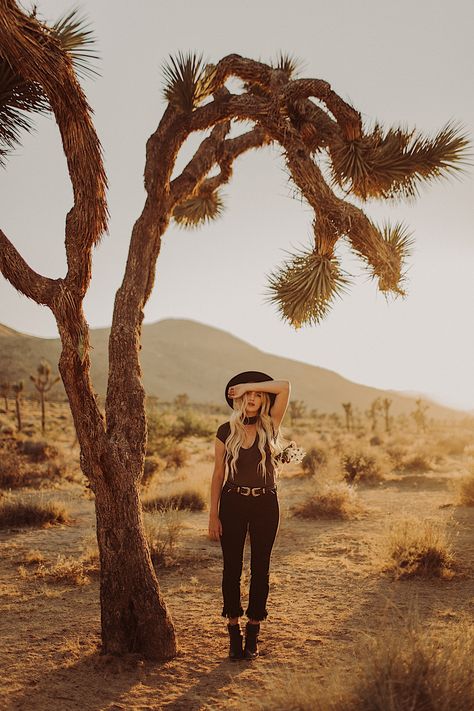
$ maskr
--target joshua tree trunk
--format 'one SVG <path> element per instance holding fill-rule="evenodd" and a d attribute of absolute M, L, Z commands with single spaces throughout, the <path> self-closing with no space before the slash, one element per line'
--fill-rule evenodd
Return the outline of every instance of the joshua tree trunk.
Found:
<path fill-rule="evenodd" d="M 107 482 L 103 480 L 95 490 L 96 498 L 97 533 L 100 555 L 100 580 L 101 626 L 104 653 L 121 654 L 125 651 L 138 652 L 149 659 L 167 659 L 176 655 L 176 645 L 173 625 L 160 591 L 145 537 L 137 484 L 130 480 L 124 487 L 123 470 L 112 473 L 108 471 Z"/>
<path fill-rule="evenodd" d="M 22 427 L 21 408 L 20 397 L 16 396 L 15 399 L 16 413 L 17 423 L 17 427 L 18 431 L 22 431 Z"/>
<path fill-rule="evenodd" d="M 41 426 L 42 434 L 46 433 L 45 432 L 45 401 L 44 392 L 40 390 L 41 417 Z"/>

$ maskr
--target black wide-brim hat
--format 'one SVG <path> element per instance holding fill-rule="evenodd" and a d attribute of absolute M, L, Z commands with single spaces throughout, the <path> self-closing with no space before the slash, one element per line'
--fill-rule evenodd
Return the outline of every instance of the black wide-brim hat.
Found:
<path fill-rule="evenodd" d="M 234 385 L 246 383 L 254 383 L 274 380 L 270 375 L 257 371 L 245 371 L 232 377 L 227 384 L 225 390 L 225 397 L 228 404 L 233 410 L 233 400 L 228 395 L 228 388 Z M 276 393 L 267 393 L 271 399 L 270 408 L 275 403 Z"/>

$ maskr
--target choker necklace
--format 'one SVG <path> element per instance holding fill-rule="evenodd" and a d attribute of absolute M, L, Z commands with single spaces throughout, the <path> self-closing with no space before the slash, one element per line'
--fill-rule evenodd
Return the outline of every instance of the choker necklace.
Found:
<path fill-rule="evenodd" d="M 254 424 L 256 423 L 258 419 L 258 415 L 254 415 L 254 416 L 247 417 L 246 415 L 243 420 L 243 424 Z"/>

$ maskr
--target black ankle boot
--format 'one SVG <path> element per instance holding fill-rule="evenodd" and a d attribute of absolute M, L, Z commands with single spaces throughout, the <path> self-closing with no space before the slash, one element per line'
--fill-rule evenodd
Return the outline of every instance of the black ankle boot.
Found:
<path fill-rule="evenodd" d="M 243 650 L 242 646 L 243 642 L 242 632 L 238 623 L 233 625 L 229 624 L 227 625 L 230 641 L 229 654 L 229 658 L 233 661 L 243 658 Z"/>
<path fill-rule="evenodd" d="M 244 652 L 244 658 L 248 660 L 255 659 L 259 655 L 258 646 L 258 636 L 260 629 L 260 624 L 252 624 L 247 621 L 246 628 L 246 632 Z"/>

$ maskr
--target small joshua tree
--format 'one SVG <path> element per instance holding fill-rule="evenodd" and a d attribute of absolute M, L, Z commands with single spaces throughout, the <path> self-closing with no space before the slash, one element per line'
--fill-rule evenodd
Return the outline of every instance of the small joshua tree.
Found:
<path fill-rule="evenodd" d="M 17 427 L 18 431 L 22 431 L 22 422 L 21 409 L 22 395 L 24 387 L 24 383 L 22 379 L 12 385 L 12 389 L 14 393 L 15 399 L 15 403 L 17 423 Z"/>
<path fill-rule="evenodd" d="M 346 403 L 342 403 L 342 407 L 344 408 L 346 420 L 346 427 L 347 431 L 351 431 L 353 428 L 353 410 L 351 401 Z"/>
<path fill-rule="evenodd" d="M 8 401 L 8 397 L 10 390 L 10 383 L 7 381 L 3 381 L 1 382 L 0 383 L 0 397 L 4 397 L 5 408 L 5 410 L 8 414 L 9 408 Z"/>
<path fill-rule="evenodd" d="M 295 421 L 304 417 L 306 413 L 306 405 L 304 401 L 298 400 L 294 400 L 289 402 L 289 412 L 292 424 Z"/>
<path fill-rule="evenodd" d="M 269 276 L 268 299 L 276 305 L 283 320 L 295 328 L 320 323 L 349 282 L 335 253 L 339 241 L 346 240 L 362 260 L 384 294 L 403 295 L 404 265 L 411 239 L 404 224 L 377 226 L 354 201 L 416 196 L 418 184 L 458 170 L 469 143 L 457 126 L 447 124 L 432 140 L 405 128 L 364 127 L 360 112 L 341 98 L 324 79 L 296 77 L 296 62 L 285 56 L 267 64 L 232 53 L 207 66 L 195 55 L 172 57 L 165 68 L 167 107 L 147 142 L 144 173 L 145 205 L 133 228 L 122 283 L 116 294 L 109 343 L 109 370 L 104 414 L 99 406 L 90 378 L 89 331 L 82 306 L 92 275 L 92 253 L 107 228 L 106 179 L 100 143 L 92 121 L 91 111 L 75 70 L 84 68 L 90 35 L 73 15 L 49 27 L 12 0 L 0 0 L 0 164 L 19 139 L 21 128 L 31 128 L 28 113 L 51 110 L 58 125 L 72 186 L 73 204 L 65 220 L 66 273 L 58 279 L 34 271 L 0 228 L 0 270 L 16 289 L 39 304 L 49 307 L 55 317 L 62 345 L 59 369 L 68 397 L 80 446 L 81 467 L 95 494 L 97 533 L 101 566 L 100 585 L 102 652 L 114 654 L 134 652 L 155 660 L 175 657 L 177 648 L 173 623 L 160 589 L 147 544 L 140 501 L 140 483 L 143 475 L 147 440 L 146 398 L 140 362 L 141 332 L 144 310 L 153 288 L 162 239 L 172 221 L 187 229 L 221 216 L 223 204 L 219 189 L 230 181 L 235 160 L 248 151 L 271 145 L 277 146 L 293 183 L 314 214 L 312 243 Z M 207 132 L 182 172 L 176 171 L 176 160 L 189 135 Z M 231 130 L 244 124 L 250 127 L 236 136 Z"/>
<path fill-rule="evenodd" d="M 416 409 L 410 413 L 415 421 L 418 432 L 424 431 L 425 433 L 427 424 L 426 413 L 429 408 L 429 406 L 423 402 L 422 398 L 415 399 Z"/>
<path fill-rule="evenodd" d="M 50 391 L 53 386 L 60 380 L 60 376 L 58 376 L 53 379 L 51 375 L 51 366 L 46 360 L 42 360 L 38 366 L 36 375 L 30 375 L 30 379 L 34 384 L 39 394 L 41 406 L 41 424 L 42 432 L 44 435 L 45 429 L 45 394 Z"/>
<path fill-rule="evenodd" d="M 387 433 L 390 433 L 391 427 L 391 419 L 389 413 L 390 408 L 392 404 L 392 400 L 389 398 L 384 398 L 381 402 L 383 410 L 385 425 L 385 429 Z"/>
<path fill-rule="evenodd" d="M 182 410 L 186 408 L 189 404 L 190 399 L 187 393 L 181 393 L 176 396 L 174 400 L 174 404 L 175 406 L 178 410 Z"/>
<path fill-rule="evenodd" d="M 379 398 L 376 398 L 371 404 L 369 409 L 366 412 L 366 414 L 369 419 L 371 423 L 371 427 L 372 431 L 376 431 L 378 423 L 378 416 L 382 408 L 382 406 Z"/>

